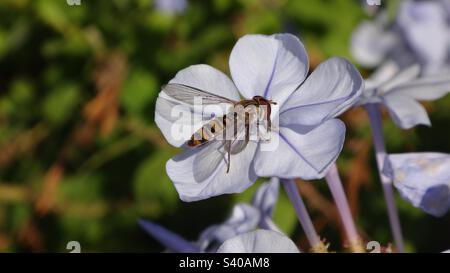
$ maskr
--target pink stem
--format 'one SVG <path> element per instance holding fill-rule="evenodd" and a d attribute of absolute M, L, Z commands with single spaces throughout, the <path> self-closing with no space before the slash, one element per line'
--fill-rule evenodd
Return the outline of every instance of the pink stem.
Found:
<path fill-rule="evenodd" d="M 404 252 L 404 245 L 401 227 L 399 218 L 395 202 L 393 189 L 392 185 L 392 181 L 386 176 L 382 172 L 386 155 L 386 150 L 383 136 L 382 125 L 382 120 L 381 115 L 378 104 L 367 104 L 365 107 L 369 115 L 370 122 L 372 130 L 373 139 L 376 155 L 376 159 L 380 178 L 384 195 L 387 205 L 388 215 L 392 232 L 393 234 L 395 244 L 398 252 Z"/>
<path fill-rule="evenodd" d="M 329 188 L 334 199 L 339 213 L 341 218 L 348 241 L 349 245 L 353 252 L 364 252 L 364 248 L 361 243 L 351 212 L 345 193 L 338 171 L 336 164 L 334 163 L 331 167 L 329 171 L 326 176 L 326 180 L 328 184 Z"/>
<path fill-rule="evenodd" d="M 295 180 L 285 180 L 281 180 L 281 181 L 290 200 L 293 205 L 295 210 L 297 214 L 298 219 L 313 250 L 318 249 L 323 250 L 323 244 L 319 237 L 317 233 L 310 217 L 308 213 L 305 205 L 298 191 Z"/>

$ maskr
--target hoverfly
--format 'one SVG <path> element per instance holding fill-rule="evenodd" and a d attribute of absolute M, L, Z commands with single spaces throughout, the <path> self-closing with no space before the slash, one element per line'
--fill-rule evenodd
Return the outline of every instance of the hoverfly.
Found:
<path fill-rule="evenodd" d="M 246 146 L 250 139 L 250 128 L 255 121 L 258 129 L 262 122 L 268 132 L 271 130 L 271 105 L 276 105 L 276 103 L 261 96 L 255 96 L 251 99 L 246 99 L 238 101 L 233 100 L 193 87 L 181 84 L 170 83 L 162 87 L 162 90 L 170 97 L 181 102 L 193 105 L 196 97 L 202 99 L 202 103 L 206 105 L 226 103 L 232 105 L 227 114 L 212 118 L 193 134 L 187 142 L 187 146 L 193 148 L 201 146 L 215 140 L 224 140 L 224 147 L 227 152 L 227 174 L 230 169 L 230 162 L 231 154 L 235 154 L 243 150 Z M 230 138 L 230 129 L 232 133 Z"/>

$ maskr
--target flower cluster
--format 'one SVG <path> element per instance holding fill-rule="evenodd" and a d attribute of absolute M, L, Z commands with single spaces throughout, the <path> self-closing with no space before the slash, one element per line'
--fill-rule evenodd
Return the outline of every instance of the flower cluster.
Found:
<path fill-rule="evenodd" d="M 154 223 L 141 220 L 142 227 L 171 251 L 188 252 L 300 252 L 294 243 L 284 235 L 271 218 L 277 199 L 280 179 L 293 206 L 313 252 L 328 251 L 317 233 L 295 184 L 295 178 L 310 180 L 325 178 L 341 218 L 350 250 L 354 252 L 363 252 L 364 248 L 351 214 L 335 163 L 344 145 L 345 125 L 337 117 L 351 107 L 364 106 L 369 115 L 380 178 L 382 183 L 396 249 L 400 252 L 404 251 L 403 239 L 392 186 L 396 187 L 403 198 L 426 212 L 436 216 L 443 216 L 450 209 L 450 155 L 435 153 L 388 154 L 384 143 L 380 105 L 386 107 L 391 118 L 399 128 L 408 129 L 421 124 L 430 126 L 431 122 L 420 101 L 439 99 L 450 92 L 450 2 L 445 0 L 431 1 L 406 0 L 402 1 L 394 19 L 381 9 L 374 21 L 363 23 L 352 36 L 351 50 L 355 58 L 361 65 L 374 68 L 372 75 L 364 80 L 354 65 L 342 58 L 332 58 L 319 65 L 309 74 L 308 55 L 301 41 L 293 34 L 247 35 L 239 39 L 231 52 L 229 63 L 231 78 L 209 65 L 194 65 L 179 71 L 167 85 L 163 86 L 156 103 L 155 122 L 169 143 L 184 150 L 166 163 L 166 170 L 182 201 L 190 202 L 225 194 L 240 193 L 247 189 L 260 177 L 273 178 L 258 189 L 252 204 L 237 204 L 226 222 L 206 228 L 195 242 L 190 242 Z M 253 136 L 262 128 L 266 130 L 263 138 Z M 222 139 L 217 135 L 226 133 L 229 138 Z M 250 130 L 251 124 L 256 124 L 257 131 Z"/>
<path fill-rule="evenodd" d="M 438 174 L 428 171 L 443 163 L 431 158 L 440 157 L 434 153 L 406 154 L 388 156 L 384 142 L 379 105 L 383 105 L 396 125 L 404 130 L 419 125 L 432 125 L 425 109 L 419 102 L 438 99 L 448 94 L 450 90 L 450 6 L 449 0 L 426 1 L 404 0 L 400 4 L 395 18 L 390 17 L 387 12 L 380 11 L 375 20 L 362 23 L 355 31 L 352 38 L 351 50 L 356 60 L 363 66 L 375 68 L 374 72 L 365 82 L 365 89 L 357 104 L 365 106 L 371 122 L 378 167 L 385 197 L 394 240 L 399 250 L 403 252 L 403 241 L 399 218 L 396 209 L 391 185 L 392 181 L 403 197 L 414 205 L 435 216 L 441 216 L 448 211 L 448 188 L 440 184 L 445 171 Z"/>
<path fill-rule="evenodd" d="M 448 0 L 425 1 L 409 0 L 405 0 L 401 2 L 396 18 L 391 18 L 388 13 L 384 11 L 380 11 L 375 20 L 362 23 L 355 31 L 352 38 L 351 50 L 356 60 L 362 65 L 369 67 L 376 67 L 388 59 L 393 61 L 402 68 L 409 66 L 415 63 L 420 63 L 424 69 L 425 72 L 430 74 L 445 70 L 449 71 L 450 65 L 450 5 Z"/>
<path fill-rule="evenodd" d="M 404 154 L 391 154 L 385 165 L 384 173 L 394 181 L 394 184 L 404 198 L 410 202 L 415 206 L 420 208 L 428 213 L 438 217 L 443 216 L 450 208 L 450 155 L 438 153 L 408 153 Z"/>
<path fill-rule="evenodd" d="M 230 217 L 222 223 L 210 226 L 203 231 L 196 242 L 189 242 L 178 235 L 153 222 L 145 220 L 140 220 L 140 225 L 153 237 L 162 243 L 169 251 L 176 252 L 216 252 L 222 244 L 228 240 L 255 230 L 259 228 L 273 231 L 278 233 L 282 233 L 273 221 L 272 216 L 276 203 L 278 199 L 279 183 L 278 179 L 274 178 L 269 182 L 266 182 L 259 187 L 255 194 L 251 204 L 241 203 L 235 205 Z"/>

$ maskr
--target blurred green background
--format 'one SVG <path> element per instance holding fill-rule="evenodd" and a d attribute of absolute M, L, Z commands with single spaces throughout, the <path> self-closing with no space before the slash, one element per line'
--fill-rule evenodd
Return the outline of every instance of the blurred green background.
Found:
<path fill-rule="evenodd" d="M 168 81 L 181 69 L 193 64 L 206 63 L 228 73 L 228 55 L 238 38 L 249 33 L 269 34 L 288 31 L 299 35 L 307 47 L 312 68 L 330 56 L 342 56 L 351 59 L 349 52 L 349 38 L 356 25 L 367 16 L 359 1 L 343 0 L 189 0 L 185 12 L 172 14 L 158 11 L 151 0 L 81 0 L 81 6 L 70 6 L 63 0 L 0 0 L 0 252 L 66 252 L 67 241 L 80 241 L 82 252 L 145 252 L 163 251 L 162 247 L 138 227 L 136 219 L 143 218 L 156 221 L 192 240 L 207 226 L 225 220 L 235 202 L 250 200 L 259 182 L 243 194 L 229 195 L 192 203 L 182 203 L 165 172 L 165 162 L 179 151 L 167 144 L 153 121 L 155 100 L 162 84 Z M 342 117 L 348 126 L 346 145 L 338 163 L 356 220 L 365 240 L 376 240 L 387 246 L 391 240 L 384 202 L 376 172 L 367 117 L 362 109 L 354 109 Z M 384 127 L 388 148 L 390 152 L 429 151 L 450 152 L 449 130 L 450 112 L 450 95 L 443 99 L 426 105 L 433 124 L 432 128 L 421 127 L 411 131 L 401 131 L 386 117 Z M 439 219 L 428 216 L 397 197 L 400 214 L 409 251 L 436 252 L 450 248 L 450 216 Z M 321 236 L 331 243 L 330 250 L 342 251 L 341 230 L 335 208 L 323 182 L 299 182 L 299 186 Z M 308 247 L 287 197 L 281 193 L 274 220 L 302 247 Z M 371 72 L 362 69 L 363 76 Z"/>

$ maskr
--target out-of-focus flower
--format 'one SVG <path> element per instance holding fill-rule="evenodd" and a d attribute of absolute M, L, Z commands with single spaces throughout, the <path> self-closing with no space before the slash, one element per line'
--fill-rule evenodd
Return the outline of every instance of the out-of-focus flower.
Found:
<path fill-rule="evenodd" d="M 162 226 L 150 221 L 144 220 L 139 220 L 138 222 L 141 227 L 149 234 L 167 248 L 168 251 L 180 253 L 193 253 L 200 252 L 200 248 L 192 242 L 186 240 L 177 234 L 167 229 Z"/>
<path fill-rule="evenodd" d="M 450 0 L 442 0 L 442 2 L 446 11 L 448 12 L 446 13 L 450 15 Z"/>
<path fill-rule="evenodd" d="M 393 154 L 388 156 L 388 160 L 386 160 L 383 172 L 388 176 L 392 178 L 395 186 L 401 194 L 404 199 L 408 201 L 414 206 L 420 208 L 426 212 L 437 217 L 443 216 L 450 208 L 450 172 L 448 171 L 450 167 L 450 155 L 439 153 L 408 153 L 406 154 Z"/>
<path fill-rule="evenodd" d="M 390 220 L 397 248 L 403 252 L 403 242 L 398 217 L 392 192 L 391 180 L 381 173 L 383 168 L 386 152 L 382 130 L 382 122 L 378 104 L 381 104 L 386 107 L 392 119 L 396 125 L 403 129 L 408 129 L 420 124 L 431 126 L 431 124 L 425 108 L 418 102 L 422 100 L 432 100 L 440 98 L 449 93 L 450 89 L 450 74 L 446 73 L 440 73 L 419 77 L 420 73 L 420 65 L 413 65 L 401 70 L 396 62 L 390 61 L 380 66 L 370 78 L 365 81 L 365 89 L 357 104 L 364 105 L 368 112 L 373 134 L 373 141 L 376 152 L 377 164 L 387 205 Z"/>
<path fill-rule="evenodd" d="M 258 225 L 260 221 L 261 217 L 260 212 L 255 208 L 249 205 L 245 204 L 237 204 L 233 209 L 233 211 L 229 219 L 224 222 L 220 224 L 211 226 L 202 232 L 199 238 L 198 243 L 201 249 L 206 251 L 210 251 L 216 249 L 223 242 L 228 239 L 240 234 L 248 232 L 254 230 Z"/>
<path fill-rule="evenodd" d="M 409 66 L 414 63 L 418 63 L 422 65 L 424 74 L 429 75 L 438 72 L 442 72 L 443 68 L 449 71 L 450 61 L 450 13 L 447 9 L 449 4 L 447 0 L 435 1 L 424 1 L 406 0 L 401 3 L 395 21 L 390 21 L 385 12 L 380 12 L 377 18 L 373 21 L 367 21 L 362 23 L 355 31 L 352 36 L 351 50 L 354 57 L 361 65 L 372 68 L 379 65 L 384 61 L 388 59 L 393 61 L 402 68 Z"/>
<path fill-rule="evenodd" d="M 252 203 L 254 207 L 258 209 L 261 213 L 262 218 L 272 218 L 273 212 L 277 203 L 280 187 L 280 182 L 278 178 L 271 178 L 270 182 L 265 183 L 260 186 L 253 197 Z"/>
<path fill-rule="evenodd" d="M 182 200 L 187 201 L 199 200 L 223 194 L 242 192 L 255 182 L 258 176 L 270 177 L 314 179 L 323 177 L 340 152 L 344 141 L 345 127 L 341 121 L 335 118 L 353 104 L 359 96 L 363 87 L 362 78 L 354 66 L 344 59 L 334 58 L 323 63 L 306 79 L 308 68 L 308 58 L 303 45 L 295 36 L 288 34 L 279 34 L 271 36 L 249 35 L 241 37 L 233 49 L 230 58 L 230 70 L 234 83 L 223 73 L 207 65 L 198 65 L 189 67 L 181 71 L 169 82 L 196 88 L 232 100 L 239 100 L 241 93 L 247 100 L 259 95 L 278 104 L 271 114 L 272 126 L 269 141 L 250 140 L 239 153 L 231 153 L 230 168 L 227 173 L 226 151 L 221 141 L 211 141 L 197 148 L 187 150 L 168 161 L 166 169 Z M 183 123 L 170 115 L 174 106 L 186 104 L 168 95 L 163 88 L 157 100 L 155 120 L 168 142 L 178 147 L 182 146 L 190 138 L 188 133 L 185 139 L 175 139 L 173 135 L 173 123 Z M 212 119 L 205 121 L 199 111 L 194 111 L 193 106 L 185 111 L 197 117 L 201 122 L 192 127 L 192 134 Z M 192 123 L 190 117 L 187 122 Z"/>
<path fill-rule="evenodd" d="M 423 64 L 426 74 L 432 74 L 440 71 L 450 60 L 450 26 L 449 22 L 450 16 L 445 9 L 442 1 L 415 1 L 409 0 L 402 3 L 397 19 L 397 23 L 410 48 L 417 57 L 418 61 Z"/>
<path fill-rule="evenodd" d="M 230 217 L 222 223 L 208 227 L 200 234 L 199 239 L 195 242 L 189 242 L 178 235 L 168 230 L 161 226 L 150 221 L 140 220 L 139 223 L 144 230 L 171 251 L 178 252 L 214 252 L 225 241 L 240 234 L 252 231 L 259 227 L 276 231 L 281 233 L 272 220 L 272 214 L 278 198 L 279 183 L 278 179 L 274 178 L 269 182 L 263 183 L 256 192 L 253 199 L 252 205 L 240 203 L 234 207 Z"/>
<path fill-rule="evenodd" d="M 386 59 L 393 49 L 400 43 L 399 38 L 393 31 L 386 31 L 388 23 L 386 13 L 382 13 L 373 21 L 364 21 L 356 28 L 352 35 L 351 40 L 350 51 L 357 62 L 363 66 L 371 68 L 378 66 Z"/>
<path fill-rule="evenodd" d="M 187 0 L 155 0 L 155 8 L 160 11 L 167 14 L 174 14 L 181 13 L 186 9 L 187 5 L 188 5 Z"/>
<path fill-rule="evenodd" d="M 266 230 L 258 230 L 239 235 L 230 239 L 229 239 L 222 244 L 217 251 L 217 253 L 298 253 L 300 252 L 296 246 L 295 243 L 286 236 L 274 231 Z"/>
<path fill-rule="evenodd" d="M 234 208 L 231 217 L 226 221 L 218 225 L 214 225 L 208 228 L 200 234 L 199 243 L 201 249 L 207 249 L 211 247 L 216 248 L 218 245 L 213 243 L 219 243 L 219 245 L 226 240 L 237 235 L 253 230 L 259 227 L 276 231 L 281 232 L 273 222 L 272 219 L 272 214 L 278 199 L 279 189 L 279 182 L 277 178 L 273 178 L 270 182 L 265 183 L 259 187 L 255 194 L 252 202 L 252 206 L 245 204 L 237 204 Z"/>
<path fill-rule="evenodd" d="M 416 65 L 411 66 L 399 71 L 396 65 L 392 63 L 387 63 L 378 70 L 372 78 L 366 80 L 365 89 L 358 102 L 359 105 L 374 103 L 379 103 L 383 105 L 387 108 L 392 119 L 396 125 L 403 129 L 408 129 L 420 124 L 427 125 L 431 125 L 429 118 L 425 109 L 418 101 L 425 101 L 434 100 L 442 97 L 450 92 L 450 74 L 444 73 L 427 76 L 419 77 L 420 71 L 420 67 Z"/>

